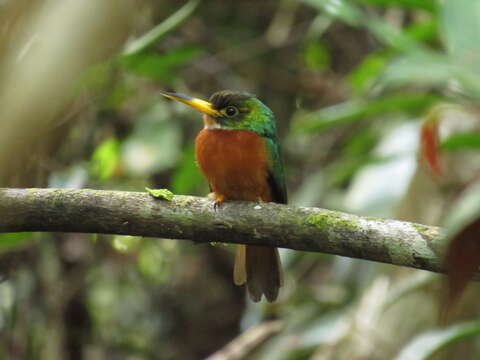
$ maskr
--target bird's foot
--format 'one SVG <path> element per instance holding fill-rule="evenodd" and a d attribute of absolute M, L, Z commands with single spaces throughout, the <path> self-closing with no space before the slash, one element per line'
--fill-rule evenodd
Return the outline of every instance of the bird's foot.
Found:
<path fill-rule="evenodd" d="M 215 212 L 217 212 L 220 207 L 220 206 L 224 201 L 225 199 L 222 197 L 220 197 L 213 201 L 213 207 Z"/>
<path fill-rule="evenodd" d="M 212 192 L 208 196 L 212 201 L 214 210 L 216 213 L 222 203 L 225 201 L 225 197 Z"/>

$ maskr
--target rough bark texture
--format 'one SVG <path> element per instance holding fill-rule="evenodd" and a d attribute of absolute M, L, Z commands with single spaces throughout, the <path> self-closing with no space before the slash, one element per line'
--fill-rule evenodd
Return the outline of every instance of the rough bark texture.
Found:
<path fill-rule="evenodd" d="M 174 196 L 172 201 L 156 199 L 146 193 L 81 189 L 0 189 L 0 232 L 12 232 L 35 231 L 99 233 L 131 235 L 177 239 L 190 239 L 196 242 L 220 242 L 264 245 L 306 251 L 321 252 L 381 262 L 443 273 L 442 264 L 443 236 L 440 228 L 399 221 L 358 216 L 316 208 L 296 207 L 270 203 L 226 202 L 215 212 L 210 199 L 188 196 Z"/>

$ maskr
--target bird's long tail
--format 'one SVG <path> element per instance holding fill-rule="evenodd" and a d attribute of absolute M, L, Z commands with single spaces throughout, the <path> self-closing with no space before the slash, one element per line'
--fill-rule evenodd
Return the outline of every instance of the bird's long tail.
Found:
<path fill-rule="evenodd" d="M 277 297 L 283 282 L 283 275 L 279 256 L 278 249 L 269 247 L 248 245 L 239 245 L 236 254 L 234 270 L 234 283 L 237 285 L 242 285 L 246 283 L 248 292 L 252 301 L 257 302 L 261 300 L 263 294 L 269 302 L 273 302 Z"/>

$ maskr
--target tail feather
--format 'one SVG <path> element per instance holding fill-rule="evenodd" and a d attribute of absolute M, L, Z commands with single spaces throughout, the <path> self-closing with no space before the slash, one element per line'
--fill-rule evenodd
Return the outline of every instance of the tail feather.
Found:
<path fill-rule="evenodd" d="M 240 286 L 246 283 L 247 279 L 246 264 L 246 245 L 238 245 L 237 248 L 235 259 L 234 268 L 234 284 L 238 286 Z"/>
<path fill-rule="evenodd" d="M 248 246 L 240 245 L 236 257 L 234 273 L 234 280 L 235 284 L 240 285 L 246 282 L 249 295 L 253 302 L 257 302 L 261 300 L 263 294 L 269 302 L 273 302 L 278 296 L 279 290 L 282 285 L 283 279 L 278 249 L 269 247 L 257 246 Z"/>

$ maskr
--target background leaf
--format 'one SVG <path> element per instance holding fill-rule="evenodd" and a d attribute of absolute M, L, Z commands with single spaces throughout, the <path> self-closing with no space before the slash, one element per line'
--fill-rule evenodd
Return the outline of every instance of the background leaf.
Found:
<path fill-rule="evenodd" d="M 325 131 L 332 127 L 357 121 L 366 118 L 371 118 L 377 116 L 385 115 L 389 113 L 396 113 L 400 111 L 405 111 L 418 112 L 423 110 L 439 100 L 439 97 L 431 95 L 415 94 L 407 95 L 392 95 L 367 101 L 351 101 L 325 108 L 316 112 L 300 115 L 295 119 L 295 128 L 300 131 L 309 132 Z"/>
<path fill-rule="evenodd" d="M 443 150 L 452 151 L 471 149 L 480 149 L 480 134 L 477 132 L 469 132 L 467 133 L 455 134 L 448 137 L 444 140 L 442 142 L 440 145 Z"/>
<path fill-rule="evenodd" d="M 480 322 L 475 321 L 456 325 L 443 329 L 430 331 L 415 338 L 407 345 L 395 359 L 396 360 L 427 360 L 432 358 L 432 356 L 450 344 L 468 339 L 472 337 L 480 334 Z"/>
<path fill-rule="evenodd" d="M 449 313 L 464 291 L 468 283 L 477 271 L 480 265 L 480 243 L 478 235 L 480 234 L 480 183 L 477 182 L 466 190 L 461 197 L 456 203 L 447 222 L 449 233 L 448 248 L 447 248 L 445 261 L 448 277 L 446 284 L 445 298 L 443 300 L 443 311 L 445 316 Z"/>

